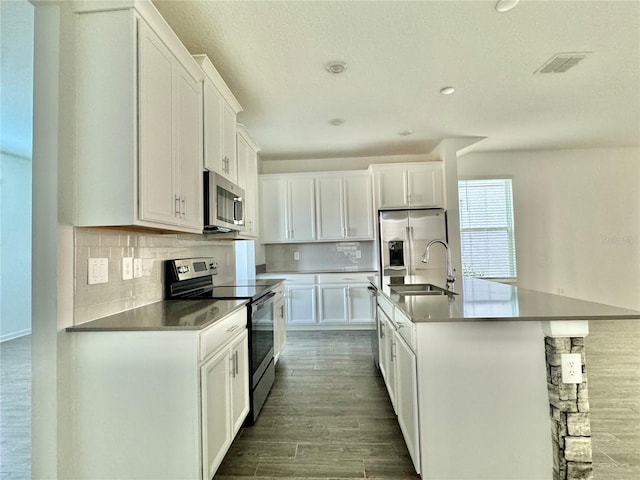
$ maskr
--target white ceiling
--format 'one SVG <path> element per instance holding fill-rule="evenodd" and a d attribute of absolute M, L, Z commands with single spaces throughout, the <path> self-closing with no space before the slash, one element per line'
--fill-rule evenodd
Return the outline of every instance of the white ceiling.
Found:
<path fill-rule="evenodd" d="M 207 53 L 245 110 L 238 116 L 262 147 L 262 159 L 312 158 L 427 153 L 445 137 L 488 137 L 470 148 L 475 151 L 490 150 L 630 146 L 640 145 L 640 1 L 544 1 L 524 0 L 511 12 L 498 14 L 492 1 L 155 1 L 156 6 L 192 53 Z M 594 52 L 586 59 L 564 74 L 533 75 L 536 70 L 558 52 Z M 347 61 L 347 71 L 335 76 L 323 70 L 328 61 Z M 457 89 L 453 96 L 440 96 L 439 89 L 451 85 Z M 335 117 L 346 121 L 338 127 L 327 124 Z M 397 133 L 413 129 L 414 135 L 403 137 Z"/>

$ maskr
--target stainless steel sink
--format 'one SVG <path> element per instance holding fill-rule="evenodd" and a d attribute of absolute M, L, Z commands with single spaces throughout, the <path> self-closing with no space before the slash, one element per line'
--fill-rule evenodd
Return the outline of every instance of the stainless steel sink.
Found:
<path fill-rule="evenodd" d="M 442 288 L 432 284 L 406 284 L 402 285 L 388 285 L 394 293 L 405 296 L 414 295 L 455 295 L 456 293 Z"/>

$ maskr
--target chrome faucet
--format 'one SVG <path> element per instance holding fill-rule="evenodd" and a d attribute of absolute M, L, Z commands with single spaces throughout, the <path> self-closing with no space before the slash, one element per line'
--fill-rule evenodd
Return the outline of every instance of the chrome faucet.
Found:
<path fill-rule="evenodd" d="M 422 260 L 423 263 L 428 263 L 430 255 L 430 247 L 435 244 L 438 243 L 442 244 L 445 248 L 446 252 L 446 284 L 449 289 L 455 281 L 455 269 L 452 269 L 450 248 L 446 242 L 438 239 L 434 239 L 427 244 L 426 249 L 423 255 Z"/>

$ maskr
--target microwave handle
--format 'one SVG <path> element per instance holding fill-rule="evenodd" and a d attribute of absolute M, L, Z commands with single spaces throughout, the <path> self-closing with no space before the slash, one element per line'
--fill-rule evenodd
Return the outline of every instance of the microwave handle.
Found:
<path fill-rule="evenodd" d="M 239 224 L 243 224 L 243 218 L 239 218 L 240 216 L 238 213 L 238 207 L 240 207 L 240 212 L 242 212 L 243 197 L 234 197 L 234 215 L 233 213 L 234 219 L 234 223 Z"/>

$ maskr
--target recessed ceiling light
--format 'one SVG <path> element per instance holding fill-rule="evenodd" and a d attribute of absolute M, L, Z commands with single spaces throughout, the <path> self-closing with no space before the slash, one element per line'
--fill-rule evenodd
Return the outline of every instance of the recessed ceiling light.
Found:
<path fill-rule="evenodd" d="M 344 72 L 347 68 L 347 64 L 344 62 L 330 62 L 325 67 L 328 72 L 334 74 L 339 74 Z"/>
<path fill-rule="evenodd" d="M 344 124 L 345 120 L 340 118 L 336 118 L 329 120 L 328 124 L 335 126 L 339 126 L 343 124 Z"/>
<path fill-rule="evenodd" d="M 500 13 L 503 13 L 508 11 L 514 8 L 519 2 L 519 0 L 498 0 L 495 6 L 495 10 Z"/>
<path fill-rule="evenodd" d="M 441 94 L 446 95 L 450 95 L 454 93 L 455 92 L 455 88 L 450 86 L 446 87 L 443 87 L 440 91 Z"/>
<path fill-rule="evenodd" d="M 397 135 L 404 136 L 408 136 L 413 134 L 415 132 L 412 130 L 405 130 L 397 133 L 399 134 Z"/>

